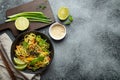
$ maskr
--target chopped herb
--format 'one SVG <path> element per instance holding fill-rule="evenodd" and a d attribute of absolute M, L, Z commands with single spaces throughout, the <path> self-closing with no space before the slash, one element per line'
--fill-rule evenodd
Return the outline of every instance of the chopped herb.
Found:
<path fill-rule="evenodd" d="M 22 43 L 23 47 L 27 49 L 28 47 L 28 43 L 24 41 Z"/>
<path fill-rule="evenodd" d="M 39 8 L 41 8 L 43 10 L 47 7 L 44 5 L 40 5 Z"/>
<path fill-rule="evenodd" d="M 68 20 L 63 24 L 67 25 L 70 25 L 71 23 L 72 21 L 73 23 L 73 18 L 70 14 L 68 18 Z"/>
<path fill-rule="evenodd" d="M 71 23 L 73 20 L 73 18 L 70 14 L 68 18 Z"/>
<path fill-rule="evenodd" d="M 36 58 L 30 62 L 30 65 L 33 65 L 40 61 L 43 61 L 44 59 L 44 57 L 42 56 L 40 56 Z"/>
<path fill-rule="evenodd" d="M 72 23 L 69 21 L 67 21 L 63 24 L 70 25 Z"/>
<path fill-rule="evenodd" d="M 39 35 L 36 36 L 36 40 L 38 43 L 41 39 L 41 36 Z"/>

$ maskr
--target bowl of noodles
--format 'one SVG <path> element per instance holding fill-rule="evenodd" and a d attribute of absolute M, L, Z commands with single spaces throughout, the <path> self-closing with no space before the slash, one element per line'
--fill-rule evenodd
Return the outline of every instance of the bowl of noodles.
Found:
<path fill-rule="evenodd" d="M 52 44 L 48 37 L 44 34 L 36 31 L 27 31 L 29 32 L 25 32 L 21 34 L 16 38 L 12 44 L 11 49 L 11 58 L 16 69 L 21 70 L 28 73 L 41 73 L 47 69 L 51 63 L 52 60 L 54 55 L 54 49 Z"/>

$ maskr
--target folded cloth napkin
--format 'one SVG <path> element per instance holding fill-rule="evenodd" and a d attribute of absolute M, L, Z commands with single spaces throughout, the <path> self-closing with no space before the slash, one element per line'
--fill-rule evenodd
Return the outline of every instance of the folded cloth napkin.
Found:
<path fill-rule="evenodd" d="M 12 63 L 10 56 L 10 51 L 12 43 L 12 41 L 6 33 L 2 33 L 4 34 L 0 35 L 0 40 L 9 58 Z M 0 70 L 2 70 L 2 72 L 0 72 L 0 80 L 10 80 L 10 77 L 6 70 L 5 68 L 4 70 L 5 66 L 2 61 L 1 56 L 0 58 Z M 21 71 L 20 71 L 22 74 L 28 78 L 28 80 L 40 80 L 40 75 L 37 75 L 37 76 L 34 74 L 25 73 Z M 4 74 L 3 75 L 3 73 L 4 73 Z M 4 75 L 5 75 L 5 76 L 4 77 Z M 6 76 L 7 76 L 7 77 L 6 78 Z"/>

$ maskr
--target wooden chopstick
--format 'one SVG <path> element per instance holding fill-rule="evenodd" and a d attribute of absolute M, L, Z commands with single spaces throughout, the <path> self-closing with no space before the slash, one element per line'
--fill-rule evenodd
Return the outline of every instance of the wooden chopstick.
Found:
<path fill-rule="evenodd" d="M 8 65 L 7 66 L 5 65 L 7 68 L 8 66 L 10 70 L 8 70 L 12 72 L 9 73 L 12 78 L 12 80 L 16 80 L 15 78 L 17 77 L 20 78 L 22 77 L 22 80 L 29 80 L 27 77 L 15 69 L 10 61 L 8 56 L 7 55 L 6 51 L 5 51 L 3 46 L 1 42 L 0 40 L 0 51 L 1 55 L 4 59 L 6 62 L 4 63 Z M 14 76 L 16 75 L 16 77 Z M 20 75 L 21 77 L 19 77 Z M 14 70 L 14 71 L 13 72 L 13 70 Z M 14 74 L 15 72 L 15 75 Z M 18 75 L 19 75 L 19 76 L 18 77 Z M 15 79 L 13 79 L 13 78 L 14 78 Z"/>
<path fill-rule="evenodd" d="M 5 57 L 1 48 L 0 49 L 0 54 L 4 64 L 5 65 L 8 72 L 12 80 L 16 80 L 16 78 L 13 71 L 11 69 Z"/>

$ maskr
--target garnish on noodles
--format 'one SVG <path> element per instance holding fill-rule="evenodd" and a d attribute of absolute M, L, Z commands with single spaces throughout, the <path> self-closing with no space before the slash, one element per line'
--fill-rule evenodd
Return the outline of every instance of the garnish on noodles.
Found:
<path fill-rule="evenodd" d="M 27 64 L 26 68 L 35 71 L 40 68 L 44 67 L 49 64 L 50 60 L 50 54 L 49 47 L 50 45 L 47 41 L 46 43 L 46 39 L 42 39 L 40 35 L 37 35 L 33 33 L 29 33 L 31 34 L 27 34 L 25 35 L 23 40 L 17 45 L 16 44 L 15 54 L 16 58 L 17 58 L 22 61 L 26 63 L 24 64 Z"/>

